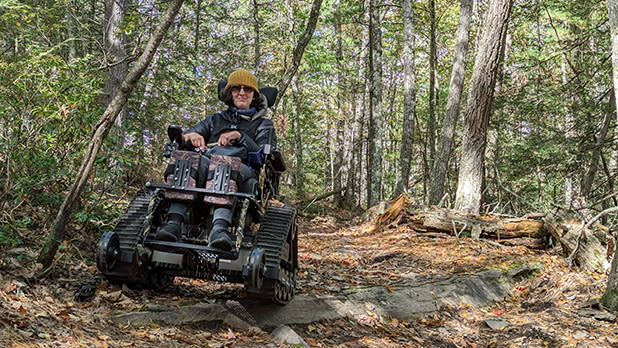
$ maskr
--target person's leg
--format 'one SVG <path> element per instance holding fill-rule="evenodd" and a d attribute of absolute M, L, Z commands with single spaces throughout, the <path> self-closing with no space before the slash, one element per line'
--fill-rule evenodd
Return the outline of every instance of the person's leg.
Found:
<path fill-rule="evenodd" d="M 176 241 L 181 239 L 181 225 L 184 219 L 185 215 L 189 208 L 189 203 L 179 202 L 171 202 L 170 207 L 168 210 L 168 217 L 167 222 L 158 229 L 155 239 L 167 241 Z M 208 157 L 201 156 L 200 165 L 198 172 L 197 187 L 204 187 L 206 180 L 210 161 Z"/>
<path fill-rule="evenodd" d="M 209 237 L 209 245 L 213 247 L 225 250 L 231 250 L 233 246 L 232 238 L 228 230 L 232 222 L 233 212 L 231 208 L 218 208 L 214 210 L 213 219 L 213 225 Z M 247 166 L 241 163 L 240 174 L 240 179 L 242 182 L 238 184 L 239 192 L 254 193 L 256 182 L 257 184 L 256 174 Z"/>
<path fill-rule="evenodd" d="M 155 239 L 160 240 L 167 241 L 171 241 L 175 242 L 181 238 L 181 224 L 184 220 L 184 216 L 188 209 L 188 204 L 179 202 L 172 202 L 168 211 L 168 215 L 167 222 L 158 229 Z"/>
<path fill-rule="evenodd" d="M 212 228 L 209 235 L 209 246 L 220 249 L 227 250 L 231 250 L 233 245 L 231 236 L 228 230 L 230 225 L 231 225 L 233 212 L 231 208 L 218 208 L 214 210 L 213 219 L 213 223 Z"/>

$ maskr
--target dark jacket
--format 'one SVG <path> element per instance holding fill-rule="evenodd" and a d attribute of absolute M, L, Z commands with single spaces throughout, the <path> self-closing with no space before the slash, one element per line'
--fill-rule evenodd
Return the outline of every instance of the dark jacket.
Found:
<path fill-rule="evenodd" d="M 185 132 L 195 132 L 203 136 L 206 143 L 214 143 L 218 141 L 220 134 L 235 130 L 239 131 L 242 136 L 237 145 L 244 147 L 247 152 L 257 152 L 270 142 L 271 145 L 276 146 L 276 137 L 273 124 L 271 120 L 262 118 L 266 111 L 267 106 L 266 101 L 257 109 L 256 113 L 250 120 L 229 108 L 226 110 L 218 112 L 208 117 Z"/>

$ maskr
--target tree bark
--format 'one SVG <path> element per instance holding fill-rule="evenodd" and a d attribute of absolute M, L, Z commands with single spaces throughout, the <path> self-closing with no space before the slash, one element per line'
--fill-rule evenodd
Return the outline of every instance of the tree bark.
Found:
<path fill-rule="evenodd" d="M 363 31 L 361 34 L 361 45 L 360 50 L 357 54 L 357 79 L 351 89 L 354 91 L 352 107 L 354 117 L 353 128 L 350 141 L 351 145 L 350 151 L 352 156 L 347 156 L 349 167 L 349 173 L 346 184 L 345 199 L 346 205 L 350 207 L 356 205 L 360 206 L 363 202 L 363 197 L 362 176 L 364 172 L 363 165 L 365 163 L 363 153 L 366 145 L 362 133 L 364 127 L 366 115 L 366 96 L 368 93 L 367 75 L 368 53 L 365 47 L 369 47 L 369 26 L 363 26 Z M 367 22 L 369 17 L 368 10 L 365 10 L 364 16 L 364 21 Z M 365 0 L 364 5 L 365 9 L 369 8 L 369 0 Z"/>
<path fill-rule="evenodd" d="M 479 213 L 481 203 L 482 185 L 484 174 L 484 158 L 487 139 L 487 130 L 493 97 L 501 59 L 503 54 L 507 29 L 512 6 L 512 0 L 491 0 L 478 51 L 476 57 L 468 96 L 468 100 L 464 122 L 464 130 L 461 159 L 455 207 L 460 210 L 475 214 Z"/>
<path fill-rule="evenodd" d="M 342 31 L 340 0 L 333 1 L 334 19 L 334 27 L 336 38 L 336 43 L 335 52 L 337 71 L 337 95 L 336 102 L 337 106 L 336 125 L 336 135 L 333 171 L 333 190 L 339 190 L 343 187 L 343 171 L 345 135 L 344 132 L 346 125 L 344 121 L 344 114 L 343 105 L 345 97 L 344 91 L 346 90 L 344 81 L 345 77 L 345 72 L 343 68 L 343 54 Z M 334 203 L 336 207 L 341 207 L 343 203 L 343 198 L 341 191 L 334 194 Z"/>
<path fill-rule="evenodd" d="M 259 5 L 257 0 L 253 0 L 253 7 L 254 29 L 254 69 L 255 75 L 259 75 L 260 55 L 261 57 L 260 48 L 260 34 L 259 9 Z"/>
<path fill-rule="evenodd" d="M 436 104 L 436 86 L 437 64 L 436 24 L 435 4 L 435 0 L 430 0 L 429 3 L 430 25 L 430 44 L 429 91 L 428 113 L 427 132 L 427 163 L 426 168 L 430 170 L 433 166 L 433 162 L 435 157 L 435 144 Z M 429 178 L 432 174 L 428 171 L 426 178 Z"/>
<path fill-rule="evenodd" d="M 472 14 L 473 0 L 461 0 L 459 21 L 456 35 L 455 56 L 450 80 L 446 111 L 445 117 L 443 123 L 433 167 L 431 172 L 428 199 L 430 204 L 438 204 L 444 194 L 449 162 L 455 140 L 455 133 L 460 107 L 460 103 L 465 77 L 466 56 L 469 43 L 469 36 Z"/>
<path fill-rule="evenodd" d="M 137 60 L 133 68 L 128 74 L 96 125 L 95 130 L 83 160 L 77 176 L 56 217 L 52 228 L 38 257 L 38 261 L 45 267 L 49 267 L 54 259 L 59 243 L 65 237 L 65 227 L 70 218 L 74 204 L 79 197 L 86 183 L 104 139 L 113 125 L 117 115 L 126 103 L 132 91 L 149 64 L 180 8 L 184 0 L 173 0 L 169 7 L 162 16 L 160 25 L 155 29 L 146 46 L 144 51 Z"/>
<path fill-rule="evenodd" d="M 618 0 L 608 0 L 607 2 L 609 18 L 612 49 L 612 71 L 614 100 L 618 100 Z M 601 301 L 604 305 L 613 310 L 618 310 L 618 247 L 616 247 L 614 251 L 614 255 L 608 279 L 608 284 L 605 292 L 601 299 Z M 616 105 L 614 105 L 614 111 L 618 116 L 618 110 L 616 110 Z"/>
<path fill-rule="evenodd" d="M 107 107 L 116 93 L 121 87 L 122 83 L 126 77 L 128 72 L 128 66 L 124 44 L 125 40 L 125 35 L 120 30 L 125 13 L 126 4 L 126 0 L 105 0 L 105 59 L 108 70 L 108 78 L 104 89 L 105 95 L 104 106 Z M 124 106 L 116 116 L 115 125 L 121 129 L 124 119 Z M 120 136 L 119 141 L 123 142 Z M 121 142 L 118 146 L 122 146 Z"/>
<path fill-rule="evenodd" d="M 292 80 L 292 107 L 294 111 L 292 118 L 292 128 L 294 140 L 294 152 L 296 169 L 295 182 L 296 195 L 298 199 L 303 199 L 305 195 L 304 184 L 305 180 L 304 169 L 303 153 L 302 130 L 300 119 L 300 114 L 302 110 L 302 105 L 298 93 L 297 78 L 295 75 Z"/>
<path fill-rule="evenodd" d="M 614 95 L 613 91 L 611 91 L 610 96 L 609 109 L 606 113 L 598 136 L 595 140 L 595 146 L 591 157 L 589 169 L 582 187 L 582 196 L 585 201 L 588 201 L 589 196 L 592 189 L 594 178 L 596 174 L 601 157 L 603 148 L 614 112 L 612 111 L 616 109 Z"/>
<path fill-rule="evenodd" d="M 382 59 L 381 34 L 380 6 L 377 5 L 378 0 L 371 0 L 369 10 L 370 19 L 369 26 L 370 48 L 369 46 L 370 72 L 369 80 L 370 86 L 370 113 L 368 129 L 368 144 L 367 195 L 368 207 L 375 205 L 381 200 L 381 186 L 383 154 L 382 145 L 383 134 L 382 89 L 383 74 Z"/>
<path fill-rule="evenodd" d="M 399 161 L 400 167 L 399 175 L 393 197 L 397 197 L 409 189 L 409 179 L 412 160 L 414 153 L 413 145 L 414 135 L 414 121 L 416 110 L 415 106 L 416 100 L 415 59 L 415 55 L 414 51 L 416 46 L 415 24 L 412 0 L 403 0 L 402 4 L 403 22 L 403 34 L 404 38 L 402 54 L 403 65 L 403 87 L 404 99 L 403 122 Z"/>
<path fill-rule="evenodd" d="M 433 210 L 419 209 L 412 205 L 406 194 L 402 194 L 385 212 L 375 218 L 369 231 L 376 232 L 386 228 L 396 228 L 404 224 L 412 230 L 420 234 L 429 235 L 438 233 L 458 236 L 466 235 L 476 239 L 482 238 L 494 240 L 500 243 L 511 245 L 520 245 L 535 249 L 545 248 L 547 233 L 540 215 L 536 218 L 527 217 L 515 218 L 504 218 L 493 216 L 485 216 L 481 218 L 442 208 Z"/>
<path fill-rule="evenodd" d="M 274 110 L 276 109 L 280 100 L 285 94 L 285 93 L 297 71 L 306 47 L 311 39 L 319 18 L 320 11 L 322 3 L 322 0 L 313 0 L 311 11 L 305 27 L 304 31 L 296 45 L 293 51 L 292 57 L 292 61 L 285 71 L 281 80 L 276 84 L 279 91 L 277 99 L 272 108 Z"/>

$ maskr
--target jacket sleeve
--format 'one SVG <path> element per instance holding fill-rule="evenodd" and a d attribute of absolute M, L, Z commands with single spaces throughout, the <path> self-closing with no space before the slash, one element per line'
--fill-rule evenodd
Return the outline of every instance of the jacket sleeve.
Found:
<path fill-rule="evenodd" d="M 255 139 L 252 139 L 245 134 L 244 133 L 239 141 L 239 143 L 247 149 L 248 152 L 257 152 L 270 142 L 271 145 L 276 146 L 276 136 L 274 126 L 271 120 L 267 119 L 263 119 L 256 129 L 256 134 Z"/>
<path fill-rule="evenodd" d="M 210 137 L 212 133 L 213 125 L 213 117 L 216 115 L 211 115 L 198 123 L 184 132 L 185 133 L 195 132 L 203 136 L 206 142 L 208 142 Z"/>

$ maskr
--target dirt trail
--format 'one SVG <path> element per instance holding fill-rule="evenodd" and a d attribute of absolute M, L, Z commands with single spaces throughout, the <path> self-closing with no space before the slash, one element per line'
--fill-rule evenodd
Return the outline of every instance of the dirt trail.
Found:
<path fill-rule="evenodd" d="M 527 274 L 514 284 L 506 300 L 483 307 L 462 303 L 445 304 L 432 315 L 408 321 L 380 314 L 374 303 L 363 302 L 364 317 L 344 317 L 290 326 L 310 347 L 618 347 L 618 326 L 612 314 L 598 310 L 596 301 L 605 289 L 606 275 L 569 269 L 562 257 L 549 251 L 534 252 L 522 247 L 501 246 L 452 236 L 428 237 L 415 232 L 405 225 L 391 226 L 378 233 L 369 232 L 369 224 L 342 224 L 329 217 L 301 221 L 299 244 L 300 265 L 298 295 L 314 298 L 329 297 L 340 298 L 345 292 L 376 286 L 391 294 L 415 277 L 431 278 L 472 275 L 487 269 L 509 270 L 526 263 L 540 266 L 541 271 Z M 122 287 L 110 287 L 102 280 L 92 276 L 98 273 L 93 263 L 80 261 L 86 252 L 68 247 L 61 256 L 50 279 L 35 280 L 34 250 L 22 248 L 3 253 L 0 260 L 0 345 L 10 347 L 290 347 L 273 338 L 269 331 L 250 325 L 244 328 L 225 320 L 188 322 L 177 325 L 155 320 L 143 325 L 128 325 L 112 320 L 119 313 L 155 312 L 173 308 L 179 312 L 192 306 L 222 305 L 244 301 L 245 295 L 238 285 L 179 279 L 166 292 L 137 291 Z M 95 293 L 92 300 L 79 303 L 75 297 L 75 289 L 88 290 L 88 280 L 96 280 L 91 290 Z"/>

